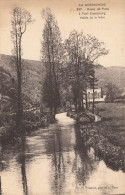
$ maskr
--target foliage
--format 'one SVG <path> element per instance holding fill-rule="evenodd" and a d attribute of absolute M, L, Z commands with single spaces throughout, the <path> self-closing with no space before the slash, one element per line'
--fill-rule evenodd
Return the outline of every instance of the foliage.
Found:
<path fill-rule="evenodd" d="M 111 83 L 108 83 L 106 86 L 106 102 L 114 102 L 115 98 L 117 98 L 119 96 L 120 92 L 120 91 L 116 85 Z"/>
<path fill-rule="evenodd" d="M 15 111 L 15 105 L 14 103 L 16 99 L 16 84 L 15 80 L 11 74 L 2 67 L 0 67 L 0 91 L 1 97 L 0 101 L 1 107 L 1 111 Z"/>
<path fill-rule="evenodd" d="M 12 13 L 11 24 L 12 28 L 11 35 L 14 47 L 13 52 L 13 53 L 15 56 L 15 58 L 13 62 L 14 63 L 16 68 L 17 84 L 17 94 L 16 105 L 16 114 L 17 120 L 16 118 L 17 128 L 20 129 L 21 129 L 22 123 L 23 107 L 22 100 L 22 37 L 26 30 L 28 24 L 32 22 L 31 15 L 28 11 L 19 7 L 15 7 L 14 9 L 13 7 Z"/>
<path fill-rule="evenodd" d="M 59 72 L 61 64 L 62 54 L 62 49 L 61 38 L 59 28 L 56 20 L 50 9 L 47 8 L 46 10 L 42 10 L 42 15 L 45 21 L 45 23 L 43 31 L 42 52 L 42 61 L 44 66 L 45 76 L 43 84 L 43 100 L 54 114 L 56 113 L 56 110 L 57 108 L 60 104 L 59 81 L 58 83 Z"/>
<path fill-rule="evenodd" d="M 92 68 L 91 73 L 89 77 L 89 84 L 91 89 L 92 87 L 93 93 L 93 100 L 92 111 L 93 115 L 95 111 L 95 89 L 97 88 L 98 84 L 97 85 L 98 80 L 95 76 L 95 72 L 94 68 Z"/>
<path fill-rule="evenodd" d="M 39 105 L 40 100 L 41 80 L 41 71 L 42 73 L 41 63 L 40 61 L 30 60 L 26 60 L 22 59 L 23 65 L 22 85 L 22 94 L 23 110 L 26 110 L 31 108 L 35 106 L 36 108 L 37 106 L 37 102 Z M 15 107 L 17 91 L 17 87 L 16 72 L 15 67 L 13 61 L 13 56 L 6 55 L 0 54 L 0 95 L 2 92 L 2 97 L 7 96 L 9 101 L 10 100 L 12 99 L 11 103 L 10 108 L 14 105 Z"/>
<path fill-rule="evenodd" d="M 95 77 L 94 66 L 96 67 L 95 60 L 99 58 L 100 56 L 109 54 L 108 53 L 108 51 L 103 47 L 104 43 L 103 42 L 99 42 L 98 39 L 93 36 L 83 34 L 83 32 L 79 33 L 75 30 L 70 33 L 69 37 L 65 42 L 64 46 L 65 50 L 65 54 L 67 62 L 67 77 L 69 78 L 68 82 L 72 87 L 73 99 L 73 103 L 74 101 L 76 111 L 79 110 L 83 109 L 83 90 L 86 93 L 87 88 L 90 84 L 90 77 L 93 78 Z M 87 97 L 86 99 L 86 109 L 87 107 Z"/>

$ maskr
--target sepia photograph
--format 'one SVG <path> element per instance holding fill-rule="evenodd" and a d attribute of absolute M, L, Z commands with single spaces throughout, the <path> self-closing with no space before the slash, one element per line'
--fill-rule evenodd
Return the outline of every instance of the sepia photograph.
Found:
<path fill-rule="evenodd" d="M 0 0 L 0 195 L 101 195 L 105 194 L 112 195 L 125 195 L 125 0 L 14 0 Z"/>

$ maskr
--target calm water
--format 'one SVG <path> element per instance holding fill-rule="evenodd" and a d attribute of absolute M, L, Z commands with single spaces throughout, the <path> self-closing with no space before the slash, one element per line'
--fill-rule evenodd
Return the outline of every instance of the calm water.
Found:
<path fill-rule="evenodd" d="M 67 117 L 65 113 L 56 115 L 57 123 L 51 125 L 47 128 L 39 129 L 35 131 L 23 138 L 19 144 L 13 145 L 5 144 L 7 145 L 0 145 L 0 160 L 1 188 L 0 194 L 5 195 L 62 195 L 69 194 L 73 195 L 78 194 L 106 194 L 104 193 L 113 194 L 121 194 L 125 193 L 124 187 L 125 175 L 122 171 L 114 171 L 106 167 L 105 163 L 101 159 L 101 162 L 94 154 L 94 150 L 91 148 L 87 148 L 83 147 L 77 128 L 73 119 Z"/>

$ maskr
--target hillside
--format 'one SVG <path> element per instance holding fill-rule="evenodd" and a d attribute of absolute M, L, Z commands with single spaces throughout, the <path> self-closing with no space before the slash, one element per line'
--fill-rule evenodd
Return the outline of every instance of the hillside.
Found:
<path fill-rule="evenodd" d="M 121 66 L 117 67 L 113 66 L 111 67 L 103 68 L 103 67 L 96 70 L 96 77 L 97 77 L 99 81 L 98 82 L 99 86 L 103 88 L 104 89 L 105 89 L 105 85 L 110 82 L 114 84 L 120 89 L 123 91 L 125 90 L 125 67 L 119 67 Z"/>
<path fill-rule="evenodd" d="M 26 97 L 29 101 L 30 102 L 35 103 L 39 102 L 40 98 L 40 94 L 41 84 L 40 85 L 42 75 L 41 72 L 41 62 L 39 61 L 29 60 L 25 60 L 24 58 L 23 63 L 23 88 L 24 100 Z M 3 74 L 9 73 L 14 79 L 15 81 L 16 79 L 15 66 L 13 60 L 13 56 L 6 55 L 2 54 L 0 54 L 0 67 L 5 70 L 6 73 Z M 0 81 L 2 82 L 1 79 Z M 9 82 L 8 83 L 9 85 Z"/>
<path fill-rule="evenodd" d="M 38 103 L 40 99 L 41 88 L 41 84 L 43 76 L 42 70 L 42 66 L 40 61 L 30 60 L 25 60 L 24 58 L 23 63 L 23 90 L 24 98 L 25 98 L 30 102 L 34 103 Z M 104 90 L 105 92 L 105 86 L 108 82 L 112 82 L 113 83 L 117 86 L 124 91 L 125 89 L 125 67 L 106 67 L 108 68 L 101 67 L 96 70 L 96 75 L 99 81 L 98 82 L 99 87 L 102 87 Z M 6 55 L 2 54 L 0 54 L 0 67 L 6 72 L 3 74 L 10 74 L 16 81 L 15 67 L 13 61 L 13 56 Z M 8 81 L 6 85 L 9 85 L 10 81 L 9 83 L 9 78 Z M 8 75 L 5 77 L 8 78 Z"/>

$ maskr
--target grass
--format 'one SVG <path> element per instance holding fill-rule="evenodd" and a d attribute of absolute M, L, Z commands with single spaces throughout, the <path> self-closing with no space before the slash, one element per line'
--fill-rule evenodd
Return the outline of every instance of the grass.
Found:
<path fill-rule="evenodd" d="M 101 116 L 102 120 L 98 125 L 97 123 L 97 127 L 99 131 L 100 132 L 106 137 L 110 140 L 109 141 L 116 145 L 120 146 L 124 148 L 125 148 L 125 104 L 119 103 L 100 103 L 96 105 L 96 112 L 94 112 L 100 116 Z"/>
<path fill-rule="evenodd" d="M 92 147 L 94 148 L 96 156 L 100 158 L 98 159 L 103 159 L 107 166 L 113 170 L 117 170 L 115 171 L 121 170 L 125 173 L 125 105 L 120 103 L 98 103 L 100 104 L 96 104 L 96 108 L 95 113 L 101 117 L 103 119 L 100 121 L 95 123 L 91 123 L 87 125 L 81 125 L 80 128 L 81 136 L 83 140 L 84 145 L 89 148 Z"/>
<path fill-rule="evenodd" d="M 99 114 L 102 118 L 103 119 L 108 119 L 106 120 L 111 119 L 117 119 L 124 120 L 125 118 L 125 104 L 119 103 L 98 103 L 100 104 L 96 104 L 96 113 L 100 113 Z"/>

